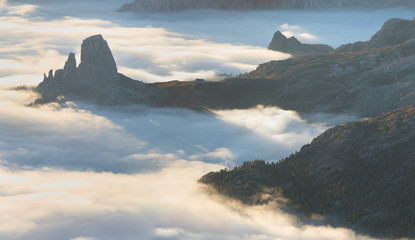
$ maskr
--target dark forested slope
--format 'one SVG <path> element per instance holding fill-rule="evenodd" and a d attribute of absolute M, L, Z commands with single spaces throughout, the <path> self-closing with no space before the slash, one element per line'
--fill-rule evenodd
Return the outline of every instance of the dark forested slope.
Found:
<path fill-rule="evenodd" d="M 315 213 L 333 216 L 340 220 L 343 224 L 352 226 L 361 231 L 378 236 L 396 237 L 415 236 L 415 106 L 409 106 L 385 113 L 365 121 L 354 122 L 332 128 L 313 140 L 311 144 L 306 145 L 297 153 L 277 163 L 268 164 L 263 161 L 248 162 L 231 170 L 225 170 L 210 173 L 202 177 L 200 181 L 214 187 L 221 193 L 242 200 L 247 203 L 254 204 L 260 203 L 258 196 L 267 193 L 273 195 L 281 193 L 290 200 L 290 206 L 298 209 L 306 213 Z"/>

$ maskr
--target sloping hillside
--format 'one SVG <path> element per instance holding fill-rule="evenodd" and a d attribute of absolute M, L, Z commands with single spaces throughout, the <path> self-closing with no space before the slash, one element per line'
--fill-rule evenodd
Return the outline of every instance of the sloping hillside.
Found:
<path fill-rule="evenodd" d="M 410 106 L 385 113 L 365 121 L 354 122 L 332 128 L 313 140 L 311 144 L 306 145 L 297 153 L 277 163 L 268 164 L 263 161 L 246 162 L 241 166 L 233 169 L 210 173 L 202 177 L 200 182 L 211 185 L 221 193 L 231 197 L 239 199 L 250 204 L 259 204 L 265 201 L 263 196 L 268 194 L 270 199 L 281 194 L 290 200 L 289 207 L 295 208 L 305 213 L 316 213 L 337 218 L 344 226 L 352 226 L 356 229 L 375 236 L 388 237 L 415 237 L 415 231 L 415 158 L 415 106 Z"/>

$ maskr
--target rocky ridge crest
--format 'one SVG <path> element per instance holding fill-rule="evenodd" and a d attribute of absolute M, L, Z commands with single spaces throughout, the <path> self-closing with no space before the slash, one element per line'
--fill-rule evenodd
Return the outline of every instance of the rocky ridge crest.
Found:
<path fill-rule="evenodd" d="M 388 20 L 384 23 L 382 27 L 377 33 L 373 35 L 369 41 L 365 42 L 359 42 L 346 44 L 339 47 L 334 51 L 340 53 L 350 52 L 354 52 L 374 49 L 392 46 L 401 44 L 405 44 L 406 42 L 411 41 L 415 39 L 415 19 L 411 20 L 405 20 L 397 18 Z"/>

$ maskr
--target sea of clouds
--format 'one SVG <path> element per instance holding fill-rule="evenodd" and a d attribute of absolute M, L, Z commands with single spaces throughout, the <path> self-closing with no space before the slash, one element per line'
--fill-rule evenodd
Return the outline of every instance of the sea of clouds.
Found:
<path fill-rule="evenodd" d="M 354 119 L 343 116 L 317 116 L 313 124 L 305 121 L 296 112 L 265 106 L 241 110 L 219 110 L 204 114 L 182 109 L 149 108 L 144 106 L 103 107 L 80 102 L 71 102 L 33 107 L 25 106 L 36 99 L 37 94 L 29 91 L 14 91 L 11 87 L 24 84 L 34 85 L 40 82 L 45 71 L 62 68 L 69 52 L 76 52 L 79 63 L 80 45 L 83 39 L 93 34 L 102 34 L 109 44 L 121 72 L 133 78 L 147 82 L 203 78 L 217 81 L 221 74 L 236 74 L 252 70 L 260 63 L 290 57 L 286 54 L 265 50 L 275 30 L 281 29 L 287 36 L 294 35 L 304 42 L 322 42 L 335 46 L 352 41 L 368 39 L 389 17 L 412 18 L 413 11 L 407 9 L 335 11 L 310 11 L 226 12 L 204 11 L 140 15 L 115 11 L 124 1 L 3 1 L 0 6 L 0 140 L 0 239 L 68 239 L 85 240 L 108 239 L 369 239 L 348 229 L 331 227 L 322 221 L 315 225 L 301 223 L 297 217 L 281 211 L 275 203 L 263 206 L 248 206 L 213 194 L 196 181 L 204 174 L 259 158 L 269 161 L 277 161 L 296 151 L 326 129 L 331 123 Z"/>

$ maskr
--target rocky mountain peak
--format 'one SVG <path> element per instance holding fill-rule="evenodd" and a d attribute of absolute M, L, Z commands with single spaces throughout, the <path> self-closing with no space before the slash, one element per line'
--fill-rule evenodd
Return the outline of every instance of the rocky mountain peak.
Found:
<path fill-rule="evenodd" d="M 284 35 L 279 31 L 278 31 L 274 33 L 273 39 L 278 40 L 285 40 L 287 39 L 285 35 Z"/>
<path fill-rule="evenodd" d="M 321 44 L 303 44 L 293 36 L 288 39 L 284 34 L 278 31 L 274 34 L 273 38 L 268 47 L 268 49 L 287 53 L 291 54 L 294 57 L 316 54 L 324 54 L 332 51 L 334 49 L 329 46 Z"/>
<path fill-rule="evenodd" d="M 101 35 L 96 35 L 89 37 L 84 40 L 81 46 L 81 61 L 80 68 L 94 69 L 98 70 L 102 72 L 117 73 L 117 69 L 115 61 L 106 40 L 105 41 Z"/>
<path fill-rule="evenodd" d="M 74 72 L 76 69 L 76 62 L 75 55 L 74 53 L 70 53 L 68 56 L 68 58 L 66 62 L 65 63 L 64 68 L 64 72 Z"/>
<path fill-rule="evenodd" d="M 95 89 L 102 88 L 110 84 L 113 84 L 118 78 L 116 64 L 108 45 L 101 35 L 96 35 L 86 38 L 83 42 L 81 48 L 81 62 L 78 67 L 75 57 L 75 53 L 70 52 L 63 68 L 55 71 L 55 75 L 51 69 L 47 77 L 45 74 L 43 81 L 37 88 L 38 92 L 45 94 L 53 93 L 53 95 L 62 94 L 72 89 L 89 88 Z"/>
<path fill-rule="evenodd" d="M 81 46 L 81 62 L 78 67 L 74 52 L 69 54 L 63 69 L 57 69 L 53 75 L 53 70 L 49 71 L 48 75 L 44 74 L 44 80 L 34 89 L 42 96 L 33 103 L 38 104 L 48 103 L 53 101 L 80 100 L 92 101 L 98 104 L 109 105 L 122 104 L 141 103 L 145 102 L 149 95 L 154 94 L 151 90 L 144 92 L 142 90 L 145 86 L 145 84 L 127 77 L 122 74 L 118 73 L 116 64 L 110 49 L 107 43 L 101 35 L 95 35 L 85 39 Z"/>

